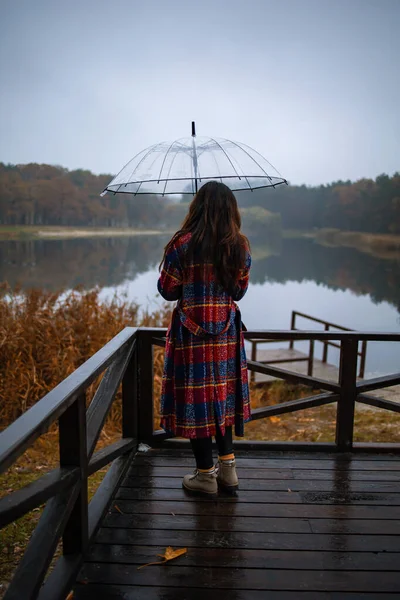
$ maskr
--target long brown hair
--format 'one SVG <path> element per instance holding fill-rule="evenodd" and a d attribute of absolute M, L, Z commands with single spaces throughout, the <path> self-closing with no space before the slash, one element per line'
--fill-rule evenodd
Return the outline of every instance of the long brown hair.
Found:
<path fill-rule="evenodd" d="M 213 263 L 215 269 L 217 281 L 228 293 L 232 293 L 239 278 L 240 271 L 244 266 L 246 255 L 246 250 L 250 250 L 249 240 L 240 232 L 241 220 L 236 199 L 233 193 L 225 184 L 214 181 L 210 181 L 201 187 L 190 204 L 189 211 L 182 224 L 181 229 L 177 232 L 166 246 L 160 268 L 163 263 L 168 252 L 178 237 L 188 233 L 192 234 L 185 257 L 187 264 L 196 254 L 196 260 Z"/>

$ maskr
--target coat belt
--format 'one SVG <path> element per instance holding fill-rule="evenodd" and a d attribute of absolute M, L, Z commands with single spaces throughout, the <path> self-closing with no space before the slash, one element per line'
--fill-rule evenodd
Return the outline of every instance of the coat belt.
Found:
<path fill-rule="evenodd" d="M 246 329 L 241 322 L 241 314 L 238 306 L 234 303 L 233 303 L 227 320 L 223 328 L 220 332 L 214 333 L 209 332 L 199 325 L 189 317 L 179 303 L 178 303 L 174 310 L 171 323 L 174 321 L 175 316 L 178 316 L 183 326 L 187 328 L 191 333 L 201 338 L 212 337 L 216 338 L 221 335 L 227 332 L 230 327 L 235 321 L 244 329 Z"/>

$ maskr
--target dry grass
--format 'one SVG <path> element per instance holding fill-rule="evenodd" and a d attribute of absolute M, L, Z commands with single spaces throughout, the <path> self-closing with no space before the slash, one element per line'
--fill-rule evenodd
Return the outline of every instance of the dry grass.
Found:
<path fill-rule="evenodd" d="M 382 259 L 390 259 L 388 260 L 398 259 L 400 255 L 400 235 L 396 234 L 385 234 L 349 231 L 345 231 L 334 229 L 322 229 L 312 234 L 320 244 L 324 245 L 337 247 L 338 246 L 351 247 L 363 252 Z"/>
<path fill-rule="evenodd" d="M 152 313 L 141 313 L 139 306 L 116 296 L 109 302 L 100 302 L 98 289 L 89 292 L 77 289 L 68 293 L 63 298 L 60 292 L 52 293 L 40 290 L 31 290 L 25 293 L 18 289 L 12 290 L 3 284 L 0 302 L 0 428 L 11 423 L 88 359 L 126 326 L 163 326 L 168 323 L 170 316 L 170 309 L 166 306 Z M 87 391 L 90 398 L 98 381 Z M 118 425 L 119 414 L 114 414 L 114 419 Z"/>

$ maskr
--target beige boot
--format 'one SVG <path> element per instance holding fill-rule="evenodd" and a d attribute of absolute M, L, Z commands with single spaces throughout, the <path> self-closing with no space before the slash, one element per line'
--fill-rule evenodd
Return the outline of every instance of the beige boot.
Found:
<path fill-rule="evenodd" d="M 217 480 L 218 486 L 226 491 L 231 492 L 235 492 L 238 488 L 238 479 L 236 471 L 236 466 L 235 459 L 227 461 L 223 461 L 219 460 L 216 467 L 218 473 L 217 476 Z"/>
<path fill-rule="evenodd" d="M 218 492 L 217 478 L 217 474 L 215 470 L 210 473 L 201 472 L 196 469 L 192 475 L 186 475 L 183 480 L 182 484 L 185 490 L 194 495 L 201 495 L 209 497 L 217 496 Z"/>

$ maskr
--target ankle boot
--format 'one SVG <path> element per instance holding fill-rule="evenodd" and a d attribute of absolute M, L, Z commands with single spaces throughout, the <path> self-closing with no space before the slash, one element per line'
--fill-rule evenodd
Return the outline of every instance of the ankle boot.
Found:
<path fill-rule="evenodd" d="M 194 495 L 201 495 L 209 497 L 217 496 L 218 492 L 217 475 L 215 470 L 210 473 L 201 472 L 196 469 L 192 475 L 186 475 L 183 480 L 182 484 L 185 490 Z"/>
<path fill-rule="evenodd" d="M 217 482 L 219 486 L 227 491 L 235 492 L 238 488 L 238 479 L 236 471 L 236 466 L 235 459 L 227 461 L 223 461 L 219 460 L 216 468 L 218 473 L 217 476 Z"/>

